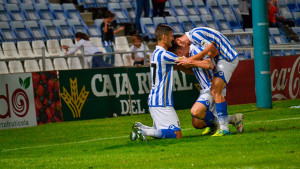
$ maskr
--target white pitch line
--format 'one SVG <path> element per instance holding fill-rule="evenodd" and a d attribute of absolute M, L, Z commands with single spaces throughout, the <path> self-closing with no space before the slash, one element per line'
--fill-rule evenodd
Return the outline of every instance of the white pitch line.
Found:
<path fill-rule="evenodd" d="M 47 147 L 51 147 L 64 145 L 77 144 L 85 143 L 99 141 L 115 139 L 118 139 L 127 137 L 129 136 L 120 136 L 118 137 L 112 137 L 102 138 L 86 140 L 73 142 L 67 143 L 55 144 L 43 145 L 39 146 L 25 147 L 10 149 L 3 150 L 0 152 L 5 152 L 21 150 L 28 149 L 42 148 Z M 280 121 L 295 120 L 299 120 L 300 118 L 300 117 L 294 117 L 296 118 L 292 118 L 278 119 L 274 120 L 258 121 L 245 123 L 243 124 L 248 124 L 265 123 L 276 122 Z M 190 130 L 195 128 L 184 128 L 186 129 L 181 129 L 184 130 Z"/>

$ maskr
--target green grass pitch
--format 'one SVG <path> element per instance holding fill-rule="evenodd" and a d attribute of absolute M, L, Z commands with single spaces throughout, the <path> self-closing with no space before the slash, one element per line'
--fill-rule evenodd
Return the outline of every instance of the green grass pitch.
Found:
<path fill-rule="evenodd" d="M 273 102 L 274 109 L 258 110 L 255 104 L 229 106 L 229 114 L 240 113 L 244 113 L 244 121 L 245 131 L 241 134 L 236 134 L 236 128 L 230 127 L 233 135 L 221 137 L 201 136 L 202 130 L 193 129 L 189 110 L 183 110 L 177 111 L 180 119 L 183 136 L 180 140 L 172 139 L 166 140 L 148 138 L 148 142 L 142 142 L 138 140 L 134 142 L 129 141 L 129 135 L 131 128 L 133 122 L 138 121 L 148 125 L 152 125 L 152 120 L 149 114 L 93 120 L 56 123 L 27 128 L 18 129 L 0 130 L 0 169 L 13 168 L 84 168 L 88 169 L 95 168 L 149 168 L 153 169 L 160 168 L 176 168 L 180 169 L 185 168 L 213 168 L 225 168 L 229 169 L 236 168 L 243 168 L 247 169 L 258 168 L 268 169 L 273 168 L 277 169 L 300 168 L 300 109 L 288 107 L 300 105 L 300 99 L 276 102 Z"/>

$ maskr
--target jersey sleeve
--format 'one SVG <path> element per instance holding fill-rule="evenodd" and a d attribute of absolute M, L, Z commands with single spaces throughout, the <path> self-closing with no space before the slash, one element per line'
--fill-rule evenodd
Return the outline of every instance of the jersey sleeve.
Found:
<path fill-rule="evenodd" d="M 166 51 L 163 57 L 163 61 L 167 63 L 174 63 L 174 61 L 178 60 L 178 56 L 171 52 L 167 51 L 167 53 Z"/>
<path fill-rule="evenodd" d="M 205 29 L 196 29 L 198 30 L 194 30 L 189 33 L 191 42 L 198 45 L 203 46 L 207 45 L 211 43 L 219 50 L 219 46 L 217 41 L 218 37 L 217 37 L 215 32 Z"/>

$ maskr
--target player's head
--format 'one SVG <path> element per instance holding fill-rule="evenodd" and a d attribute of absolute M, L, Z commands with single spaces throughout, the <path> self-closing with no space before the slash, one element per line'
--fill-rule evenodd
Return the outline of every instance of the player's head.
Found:
<path fill-rule="evenodd" d="M 173 38 L 172 29 L 169 25 L 163 24 L 159 24 L 156 29 L 155 32 L 155 36 L 158 42 L 163 44 L 168 48 L 172 47 L 172 42 Z"/>
<path fill-rule="evenodd" d="M 174 36 L 174 40 L 172 42 L 172 47 L 168 49 L 171 52 L 175 54 L 180 57 L 182 56 L 189 57 L 189 47 L 191 46 L 187 46 L 183 47 L 181 46 L 176 42 L 177 38 L 181 37 L 183 35 L 174 35 L 173 38 Z"/>
<path fill-rule="evenodd" d="M 187 33 L 183 35 L 176 39 L 176 43 L 177 42 L 179 46 L 186 47 L 184 46 L 189 46 L 191 43 L 187 35 Z"/>

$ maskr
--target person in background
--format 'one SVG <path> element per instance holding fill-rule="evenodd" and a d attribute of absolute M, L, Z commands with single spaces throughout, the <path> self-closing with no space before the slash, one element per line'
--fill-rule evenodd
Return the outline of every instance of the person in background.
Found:
<path fill-rule="evenodd" d="M 293 41 L 298 42 L 300 41 L 298 35 L 289 27 L 294 25 L 292 21 L 288 21 L 282 16 L 278 15 L 279 14 L 278 1 L 279 0 L 267 0 L 268 17 L 269 27 L 276 27 L 279 29 L 280 33 L 286 37 L 289 42 Z M 278 16 L 276 17 L 277 14 Z"/>
<path fill-rule="evenodd" d="M 252 28 L 252 13 L 251 4 L 251 0 L 240 0 L 238 1 L 239 5 L 239 9 L 241 13 L 243 21 L 245 22 L 243 22 L 243 26 L 244 30 L 246 28 Z"/>
<path fill-rule="evenodd" d="M 148 46 L 143 44 L 142 42 L 143 40 L 141 35 L 135 34 L 133 35 L 132 36 L 132 40 L 133 44 L 130 49 L 132 53 L 131 52 L 131 57 L 134 61 L 134 66 L 139 66 L 137 67 L 144 65 L 145 54 L 144 51 L 149 51 L 149 50 Z M 147 52 L 146 58 L 149 59 L 150 54 L 151 53 Z"/>
<path fill-rule="evenodd" d="M 166 0 L 152 0 L 153 10 L 153 17 L 154 17 L 158 16 L 163 17 L 164 15 L 165 4 Z"/>
<path fill-rule="evenodd" d="M 107 52 L 108 53 L 113 53 L 114 51 L 114 45 L 113 43 L 114 39 L 114 35 L 119 32 L 125 29 L 125 26 L 121 26 L 121 27 L 115 30 L 114 29 L 111 23 L 114 19 L 115 15 L 113 12 L 109 11 L 108 11 L 105 16 L 103 20 L 103 22 L 100 27 L 101 31 L 101 35 L 103 46 Z M 106 59 L 105 61 L 108 65 L 109 63 L 113 65 L 114 65 L 114 55 L 106 55 Z"/>
<path fill-rule="evenodd" d="M 138 34 L 141 33 L 140 20 L 143 10 L 144 12 L 144 17 L 149 17 L 150 11 L 150 4 L 149 0 L 136 0 L 136 16 L 135 21 L 136 31 Z"/>
<path fill-rule="evenodd" d="M 91 43 L 87 34 L 81 32 L 77 32 L 75 35 L 75 38 L 77 42 L 75 45 L 69 46 L 63 45 L 62 47 L 65 51 L 65 55 L 74 55 L 83 45 L 84 49 L 84 54 L 85 56 L 90 55 L 102 54 L 102 51 Z M 103 59 L 103 56 L 87 56 L 89 57 L 85 57 L 85 68 L 107 67 L 110 67 L 111 65 L 106 64 Z"/>

